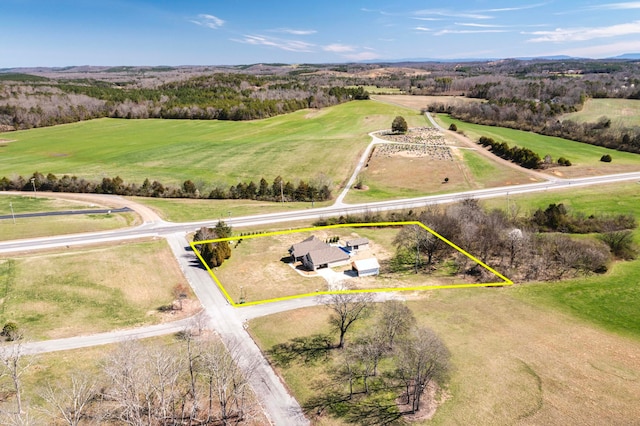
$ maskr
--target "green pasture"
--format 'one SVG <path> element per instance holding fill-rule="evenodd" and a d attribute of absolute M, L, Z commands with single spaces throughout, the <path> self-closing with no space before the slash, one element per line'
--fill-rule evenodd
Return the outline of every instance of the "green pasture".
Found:
<path fill-rule="evenodd" d="M 368 132 L 390 128 L 394 116 L 403 115 L 411 126 L 426 125 L 425 118 L 407 108 L 371 101 L 356 101 L 320 110 L 303 110 L 290 114 L 267 119 L 246 122 L 149 119 L 145 120 L 101 119 L 52 127 L 15 132 L 10 135 L 15 141 L 0 147 L 0 176 L 30 175 L 35 171 L 60 175 L 67 174 L 93 180 L 119 175 L 124 181 L 140 184 L 147 178 L 167 184 L 179 185 L 187 179 L 203 183 L 205 189 L 215 184 L 227 185 L 251 181 L 258 182 L 262 176 L 270 182 L 279 174 L 285 181 L 310 180 L 320 173 L 327 174 L 337 185 L 346 179 L 369 141 Z"/>
<path fill-rule="evenodd" d="M 590 99 L 585 102 L 583 107 L 580 111 L 566 114 L 562 116 L 562 120 L 571 120 L 580 123 L 596 123 L 601 117 L 606 117 L 610 119 L 613 126 L 629 127 L 634 126 L 640 126 L 640 100 L 624 99 Z"/>
<path fill-rule="evenodd" d="M 456 124 L 457 128 L 472 140 L 477 141 L 482 136 L 490 137 L 497 141 L 505 142 L 511 147 L 516 146 L 528 148 L 539 154 L 541 158 L 548 154 L 555 160 L 563 156 L 571 161 L 572 166 L 567 168 L 558 168 L 557 170 L 562 172 L 581 168 L 586 170 L 595 168 L 607 171 L 609 173 L 615 173 L 622 166 L 640 168 L 640 155 L 605 148 L 560 138 L 541 135 L 534 133 L 500 127 L 473 124 L 454 119 L 446 115 L 439 114 L 438 118 L 445 128 L 452 123 Z M 600 158 L 605 154 L 610 154 L 613 159 L 613 163 L 601 163 Z"/>

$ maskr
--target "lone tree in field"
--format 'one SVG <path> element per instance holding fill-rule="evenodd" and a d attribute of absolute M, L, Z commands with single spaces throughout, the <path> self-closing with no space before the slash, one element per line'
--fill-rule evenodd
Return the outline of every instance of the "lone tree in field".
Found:
<path fill-rule="evenodd" d="M 344 346 L 346 332 L 354 322 L 367 316 L 371 307 L 373 297 L 369 294 L 353 293 L 339 293 L 330 296 L 327 303 L 328 308 L 333 311 L 329 321 L 331 325 L 339 334 L 339 343 L 337 348 L 343 348 Z"/>
<path fill-rule="evenodd" d="M 392 132 L 397 133 L 403 134 L 407 133 L 408 129 L 408 126 L 406 121 L 402 116 L 398 116 L 393 120 L 392 125 Z"/>

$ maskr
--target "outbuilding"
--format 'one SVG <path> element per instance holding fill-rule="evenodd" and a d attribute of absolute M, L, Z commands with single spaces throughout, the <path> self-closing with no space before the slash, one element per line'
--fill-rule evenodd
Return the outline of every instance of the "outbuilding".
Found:
<path fill-rule="evenodd" d="M 352 263 L 352 269 L 357 272 L 358 277 L 379 275 L 380 266 L 376 258 L 369 258 L 367 259 L 357 260 Z"/>
<path fill-rule="evenodd" d="M 369 248 L 369 240 L 366 238 L 358 238 L 346 241 L 346 246 L 347 250 L 352 251 L 357 251 L 364 250 Z"/>

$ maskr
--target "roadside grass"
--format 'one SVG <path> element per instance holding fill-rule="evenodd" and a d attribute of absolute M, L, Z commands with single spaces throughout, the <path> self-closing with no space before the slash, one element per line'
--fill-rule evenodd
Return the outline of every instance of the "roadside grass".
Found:
<path fill-rule="evenodd" d="M 640 126 L 640 100 L 626 99 L 588 99 L 580 111 L 566 114 L 561 117 L 562 120 L 571 120 L 580 123 L 596 123 L 600 118 L 605 117 L 610 119 L 614 127 L 623 127 Z"/>
<path fill-rule="evenodd" d="M 171 199 L 161 198 L 127 197 L 136 202 L 150 207 L 160 215 L 163 220 L 174 222 L 184 222 L 206 220 L 218 218 L 222 219 L 233 217 L 272 213 L 293 210 L 299 210 L 330 206 L 334 201 L 314 202 L 284 202 L 286 203 L 247 200 L 219 200 L 197 199 Z"/>
<path fill-rule="evenodd" d="M 532 303 L 514 294 L 512 288 L 496 289 L 458 289 L 429 292 L 418 299 L 407 302 L 420 324 L 431 328 L 442 338 L 453 356 L 449 382 L 443 393 L 446 398 L 430 421 L 418 421 L 413 424 L 627 424 L 640 417 L 640 410 L 635 397 L 640 391 L 640 361 L 636 355 L 640 349 L 640 342 L 608 333 L 562 312 Z M 330 332 L 328 324 L 329 312 L 326 308 L 316 307 L 282 313 L 249 321 L 249 331 L 265 353 L 275 345 L 295 338 Z M 288 367 L 275 366 L 301 405 L 323 391 L 322 381 L 327 375 L 327 364 L 321 360 L 314 362 L 293 361 Z M 325 416 L 317 424 L 343 424 Z M 353 329 L 347 335 L 347 344 L 357 331 Z M 368 320 L 363 320 L 357 328 L 366 329 Z M 338 350 L 332 350 L 330 356 L 336 358 Z"/>
<path fill-rule="evenodd" d="M 10 215 L 12 206 L 14 214 L 58 211 L 69 210 L 75 210 L 96 209 L 101 207 L 92 207 L 89 203 L 84 203 L 55 198 L 48 198 L 12 195 L 3 194 L 0 191 L 0 215 Z"/>
<path fill-rule="evenodd" d="M 517 194 L 509 196 L 509 205 L 520 214 L 533 212 L 539 208 L 544 209 L 553 203 L 557 204 L 562 203 L 572 212 L 576 213 L 580 212 L 588 216 L 592 214 L 631 214 L 640 222 L 640 184 L 636 182 L 629 182 L 625 183 L 614 183 L 589 187 L 563 189 L 527 194 Z M 507 198 L 493 198 L 481 201 L 487 208 L 498 208 L 507 210 Z"/>
<path fill-rule="evenodd" d="M 115 214 L 99 214 L 26 218 L 16 218 L 14 223 L 12 219 L 6 219 L 0 220 L 0 241 L 51 236 L 77 233 L 105 231 L 131 226 L 137 222 L 137 217 L 131 213 L 119 213 Z"/>
<path fill-rule="evenodd" d="M 558 167 L 548 171 L 559 175 L 574 176 L 600 174 L 612 174 L 640 170 L 640 155 L 626 152 L 618 151 L 555 137 L 546 136 L 533 133 L 505 128 L 473 124 L 454 119 L 444 114 L 438 114 L 437 118 L 446 128 L 452 123 L 456 124 L 457 128 L 473 141 L 477 141 L 482 136 L 491 137 L 497 141 L 506 142 L 510 147 L 517 146 L 531 149 L 543 158 L 549 153 L 555 162 L 560 156 L 571 160 L 572 166 L 568 167 Z M 610 163 L 601 162 L 600 158 L 606 154 L 610 154 L 614 160 Z"/>
<path fill-rule="evenodd" d="M 103 119 L 11 133 L 13 142 L 2 148 L 2 162 L 0 166 L 0 176 L 31 175 L 36 164 L 38 171 L 59 175 L 73 174 L 86 179 L 99 180 L 106 176 L 113 177 L 118 175 L 126 182 L 140 184 L 147 178 L 167 184 L 179 185 L 187 179 L 203 183 L 205 189 L 216 184 L 230 185 L 252 180 L 257 183 L 262 177 L 270 181 L 280 174 L 286 181 L 310 180 L 320 173 L 324 173 L 338 185 L 348 177 L 369 141 L 368 132 L 390 128 L 394 116 L 403 115 L 411 126 L 426 125 L 426 118 L 408 109 L 372 101 L 354 101 L 344 104 L 319 110 L 303 110 L 287 115 L 247 122 L 149 119 L 143 120 Z"/>
<path fill-rule="evenodd" d="M 0 268 L 4 282 L 0 284 L 0 323 L 15 321 L 28 338 L 35 340 L 59 338 L 108 331 L 115 329 L 160 323 L 164 319 L 158 309 L 171 304 L 174 298 L 171 290 L 179 283 L 184 283 L 184 277 L 165 240 L 86 249 L 69 249 L 35 256 L 31 254 L 0 259 Z"/>

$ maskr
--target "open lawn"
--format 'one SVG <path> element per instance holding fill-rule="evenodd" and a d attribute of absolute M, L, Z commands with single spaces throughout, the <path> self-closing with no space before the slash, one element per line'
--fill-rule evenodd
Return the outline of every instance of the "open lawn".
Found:
<path fill-rule="evenodd" d="M 243 181 L 258 181 L 263 177 L 270 182 L 279 175 L 286 181 L 310 180 L 322 172 L 338 185 L 347 178 L 370 139 L 367 132 L 390 128 L 393 117 L 403 115 L 411 126 L 426 124 L 425 118 L 408 109 L 372 101 L 355 101 L 321 110 L 306 110 L 267 119 L 245 122 L 147 119 L 143 120 L 103 119 L 12 133 L 11 138 L 16 140 L 0 148 L 0 176 L 30 175 L 36 170 L 57 175 L 72 174 L 86 179 L 101 180 L 104 176 L 114 177 L 118 174 L 124 181 L 140 184 L 147 178 L 167 184 L 179 185 L 188 178 L 203 185 L 203 191 L 215 184 L 231 185 Z"/>
<path fill-rule="evenodd" d="M 510 147 L 517 146 L 528 148 L 537 153 L 543 158 L 549 153 L 555 162 L 559 157 L 563 156 L 571 161 L 572 167 L 558 167 L 550 169 L 546 172 L 562 176 L 571 177 L 592 175 L 613 174 L 640 170 L 640 155 L 618 151 L 578 142 L 511 129 L 473 124 L 454 119 L 446 115 L 440 114 L 436 118 L 447 128 L 451 123 L 455 123 L 459 131 L 461 131 L 475 142 L 482 136 L 490 137 L 497 141 L 506 142 Z M 604 163 L 599 160 L 605 154 L 610 154 L 614 160 L 610 163 Z"/>
<path fill-rule="evenodd" d="M 497 289 L 459 289 L 430 292 L 424 298 L 407 302 L 420 323 L 435 330 L 452 353 L 452 367 L 449 384 L 445 391 L 446 399 L 430 422 L 418 422 L 413 424 L 474 424 L 478 425 L 519 424 L 632 424 L 640 415 L 636 397 L 640 392 L 640 340 L 621 337 L 593 327 L 583 321 L 544 306 L 539 306 L 515 295 L 513 288 Z M 327 322 L 329 314 L 326 308 L 319 307 L 283 313 L 250 321 L 249 330 L 263 350 L 269 350 L 274 344 L 286 342 L 293 338 L 331 332 Z M 303 404 L 323 390 L 322 386 L 313 386 L 327 377 L 327 367 L 322 357 L 316 362 L 295 361 L 288 367 L 277 368 L 296 397 Z M 339 425 L 344 423 L 328 418 L 326 414 L 315 420 L 319 425 Z M 330 359 L 339 356 L 336 350 L 331 350 Z M 368 324 L 364 322 L 357 327 L 365 330 Z M 352 334 L 347 334 L 347 345 Z M 290 327 L 291 322 L 300 326 Z"/>
<path fill-rule="evenodd" d="M 31 254 L 0 259 L 0 323 L 14 321 L 32 340 L 59 338 L 163 322 L 164 318 L 159 309 L 171 304 L 174 298 L 172 290 L 177 284 L 184 283 L 184 278 L 175 259 L 165 241 L 146 242 L 80 250 L 71 249 L 36 255 Z"/>
<path fill-rule="evenodd" d="M 613 127 L 621 126 L 623 127 L 640 126 L 640 100 L 624 99 L 588 99 L 580 111 L 563 115 L 561 120 L 571 120 L 580 123 L 588 122 L 589 123 L 596 123 L 600 118 L 605 117 L 609 118 Z"/>

